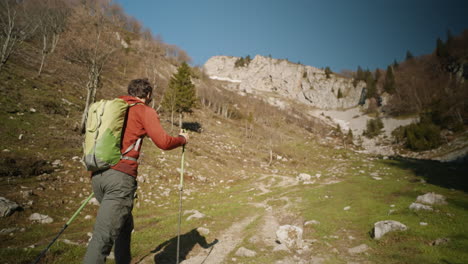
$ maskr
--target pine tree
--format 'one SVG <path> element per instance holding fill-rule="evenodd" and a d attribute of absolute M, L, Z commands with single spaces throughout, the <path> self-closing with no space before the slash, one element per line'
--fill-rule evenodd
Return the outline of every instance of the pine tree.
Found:
<path fill-rule="evenodd" d="M 182 128 L 182 119 L 183 113 L 191 112 L 196 103 L 195 87 L 191 80 L 191 70 L 187 63 L 184 62 L 178 69 L 176 73 L 171 77 L 168 88 L 165 92 L 162 103 L 163 107 L 167 110 L 171 112 L 171 120 L 173 124 L 174 118 L 174 114 L 175 112 L 179 113 L 179 124 Z"/>
<path fill-rule="evenodd" d="M 378 69 L 376 69 L 375 72 L 374 76 L 375 74 L 375 80 L 377 83 L 380 78 L 381 76 L 381 71 Z"/>
<path fill-rule="evenodd" d="M 367 94 L 367 98 L 369 99 L 373 97 L 377 97 L 377 93 L 375 80 L 373 79 L 372 74 L 368 75 L 367 74 L 366 82 Z"/>
<path fill-rule="evenodd" d="M 440 38 L 437 39 L 436 54 L 437 56 L 442 58 L 447 57 L 448 53 L 447 46 Z"/>
<path fill-rule="evenodd" d="M 413 54 L 408 50 L 407 49 L 406 56 L 406 60 L 410 60 L 414 58 Z"/>
<path fill-rule="evenodd" d="M 384 85 L 384 89 L 387 93 L 392 94 L 395 92 L 395 80 L 393 70 L 394 69 L 390 66 L 387 67 L 387 68 Z"/>
<path fill-rule="evenodd" d="M 332 73 L 331 69 L 327 66 L 325 69 L 326 78 L 328 78 L 326 79 L 330 78 L 330 74 L 332 74 Z"/>

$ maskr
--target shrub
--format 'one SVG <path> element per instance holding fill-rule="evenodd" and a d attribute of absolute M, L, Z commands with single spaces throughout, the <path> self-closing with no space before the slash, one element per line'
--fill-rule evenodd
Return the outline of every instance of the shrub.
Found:
<path fill-rule="evenodd" d="M 383 123 L 379 117 L 376 117 L 378 118 L 368 120 L 366 125 L 366 129 L 363 133 L 363 135 L 369 138 L 372 138 L 380 134 L 381 133 L 384 126 Z"/>
<path fill-rule="evenodd" d="M 431 149 L 435 148 L 439 146 L 441 142 L 440 132 L 440 128 L 432 123 L 425 121 L 426 122 L 421 122 L 413 124 L 408 125 L 405 129 L 406 146 L 411 150 L 420 151 Z"/>
<path fill-rule="evenodd" d="M 422 116 L 420 122 L 411 124 L 406 126 L 401 126 L 396 129 L 391 133 L 394 138 L 396 143 L 404 143 L 406 148 L 415 151 L 420 151 L 432 149 L 438 147 L 441 143 L 440 128 L 432 122 L 428 117 Z"/>

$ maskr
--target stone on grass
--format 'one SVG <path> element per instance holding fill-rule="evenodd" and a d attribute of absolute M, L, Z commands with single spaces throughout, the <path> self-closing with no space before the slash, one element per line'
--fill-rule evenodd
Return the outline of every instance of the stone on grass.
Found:
<path fill-rule="evenodd" d="M 449 238 L 439 238 L 435 240 L 430 243 L 431 246 L 436 246 L 443 245 L 447 244 L 450 240 Z"/>
<path fill-rule="evenodd" d="M 282 251 L 289 251 L 288 247 L 286 245 L 282 244 L 279 244 L 275 246 L 273 250 L 273 252 Z"/>
<path fill-rule="evenodd" d="M 33 213 L 29 218 L 29 220 L 37 222 L 43 224 L 48 224 L 53 222 L 53 218 L 52 218 L 47 215 L 43 215 L 38 213 Z"/>
<path fill-rule="evenodd" d="M 276 233 L 277 240 L 281 243 L 285 245 L 290 249 L 295 248 L 302 248 L 303 241 L 302 238 L 303 230 L 300 228 L 296 226 L 288 225 L 284 225 L 279 227 Z"/>
<path fill-rule="evenodd" d="M 361 245 L 348 249 L 348 253 L 351 254 L 358 254 L 366 252 L 369 248 L 366 244 L 361 244 Z"/>
<path fill-rule="evenodd" d="M 437 194 L 433 192 L 432 192 L 422 195 L 418 196 L 416 201 L 418 202 L 432 205 L 437 204 L 447 204 L 446 199 L 443 195 Z"/>
<path fill-rule="evenodd" d="M 379 239 L 383 237 L 386 233 L 394 231 L 403 231 L 407 230 L 407 226 L 397 221 L 391 220 L 383 220 L 385 221 L 380 221 L 375 223 L 374 225 L 373 234 L 374 239 Z"/>
<path fill-rule="evenodd" d="M 93 198 L 89 200 L 88 204 L 95 205 L 95 206 L 99 206 L 100 204 L 98 200 L 94 197 Z"/>
<path fill-rule="evenodd" d="M 204 235 L 208 235 L 210 232 L 211 231 L 207 228 L 202 227 L 198 227 L 197 230 L 199 233 L 199 234 Z"/>
<path fill-rule="evenodd" d="M 351 206 L 347 206 L 342 209 L 346 211 L 351 209 Z"/>
<path fill-rule="evenodd" d="M 252 257 L 256 256 L 257 253 L 254 251 L 247 249 L 243 247 L 241 247 L 236 251 L 235 255 L 241 257 Z"/>
<path fill-rule="evenodd" d="M 21 208 L 18 204 L 7 199 L 3 197 L 0 197 L 0 217 L 5 217 L 9 216 L 15 212 L 17 210 L 21 209 Z"/>
<path fill-rule="evenodd" d="M 304 224 L 304 226 L 313 225 L 319 225 L 320 223 L 319 221 L 315 220 L 309 220 L 311 221 L 306 221 Z"/>
<path fill-rule="evenodd" d="M 311 179 L 311 175 L 310 175 L 306 173 L 301 173 L 296 177 L 297 181 L 310 181 Z"/>
<path fill-rule="evenodd" d="M 206 216 L 202 213 L 196 210 L 187 210 L 183 213 L 184 215 L 189 214 L 193 214 L 191 215 L 187 218 L 187 222 L 188 221 L 194 218 L 197 219 L 199 219 L 204 217 Z"/>
<path fill-rule="evenodd" d="M 412 203 L 409 207 L 409 209 L 417 211 L 421 210 L 432 211 L 433 211 L 433 208 L 431 206 L 425 205 L 418 203 Z"/>

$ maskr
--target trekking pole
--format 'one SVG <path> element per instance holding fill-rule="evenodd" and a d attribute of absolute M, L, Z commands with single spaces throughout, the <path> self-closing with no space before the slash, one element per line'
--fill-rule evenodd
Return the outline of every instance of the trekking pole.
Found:
<path fill-rule="evenodd" d="M 59 233 L 57 235 L 49 244 L 41 253 L 36 259 L 33 263 L 33 264 L 37 264 L 40 260 L 46 253 L 51 246 L 71 223 L 85 206 L 93 196 L 94 194 L 95 193 L 91 193 L 89 197 L 87 198 L 73 215 L 63 227 Z"/>
<path fill-rule="evenodd" d="M 184 163 L 185 149 L 185 145 L 183 145 L 182 148 L 181 167 L 180 175 L 179 194 L 179 211 L 178 226 L 177 245 L 177 262 L 175 263 L 179 264 L 180 243 L 180 232 L 181 228 L 182 200 L 183 185 L 184 173 Z"/>

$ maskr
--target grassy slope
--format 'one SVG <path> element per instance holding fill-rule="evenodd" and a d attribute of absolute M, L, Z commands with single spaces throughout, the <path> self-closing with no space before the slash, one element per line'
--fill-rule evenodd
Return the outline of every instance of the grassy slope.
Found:
<path fill-rule="evenodd" d="M 187 234 L 193 229 L 202 226 L 209 228 L 211 232 L 205 237 L 208 244 L 221 236 L 232 224 L 251 216 L 257 217 L 238 235 L 243 242 L 235 248 L 243 246 L 256 251 L 258 255 L 253 258 L 236 257 L 233 251 L 228 254 L 225 262 L 262 263 L 268 263 L 296 255 L 302 259 L 318 258 L 327 263 L 345 263 L 351 261 L 378 263 L 463 263 L 468 261 L 468 255 L 463 249 L 468 248 L 467 204 L 466 166 L 399 159 L 381 159 L 334 147 L 338 143 L 331 141 L 323 146 L 315 136 L 293 125 L 279 125 L 276 132 L 285 136 L 274 144 L 273 150 L 289 161 L 275 161 L 268 167 L 268 140 L 263 137 L 265 131 L 256 125 L 253 138 L 244 138 L 241 122 L 221 118 L 206 110 L 197 110 L 187 121 L 199 122 L 205 128 L 201 134 L 193 133 L 186 155 L 187 169 L 183 205 L 185 209 L 195 209 L 205 214 L 205 219 L 183 221 L 182 233 L 186 235 L 182 247 L 189 250 L 187 258 L 202 252 L 197 239 Z M 39 162 L 37 167 L 49 173 L 32 177 L 1 177 L 0 192 L 3 196 L 22 204 L 33 201 L 30 207 L 0 220 L 0 228 L 17 227 L 26 230 L 0 235 L 0 258 L 5 263 L 29 263 L 56 234 L 90 191 L 89 180 L 78 161 L 73 160 L 72 156 L 80 156 L 80 136 L 72 129 L 79 116 L 79 100 L 54 88 L 52 79 L 44 78 L 33 80 L 24 77 L 31 73 L 26 69 L 19 67 L 1 74 L 2 95 L 1 104 L 2 136 L 1 149 L 11 150 L 1 154 L 3 160 L 15 159 L 20 173 L 27 173 L 28 164 Z M 159 151 L 146 139 L 141 164 L 138 197 L 134 210 L 135 224 L 132 247 L 135 260 L 153 258 L 151 251 L 168 241 L 162 257 L 173 258 L 178 208 L 178 173 L 176 169 L 180 166 L 180 149 L 166 152 Z M 252 243 L 250 238 L 261 233 L 266 210 L 257 208 L 252 203 L 268 203 L 279 224 L 295 224 L 301 226 L 305 220 L 320 220 L 320 225 L 304 227 L 304 238 L 318 240 L 310 245 L 311 251 L 296 253 L 275 252 L 265 243 Z M 86 233 L 92 231 L 93 220 L 85 220 L 83 216 L 96 214 L 97 207 L 89 204 L 62 236 L 81 245 L 68 245 L 60 241 L 53 246 L 47 256 L 47 263 L 80 263 L 88 237 Z M 413 212 L 407 208 L 420 195 L 432 191 L 445 195 L 449 203 L 444 206 L 435 206 L 435 212 Z M 368 234 L 376 221 L 389 219 L 400 221 L 409 227 L 408 231 L 388 234 L 379 241 L 372 240 Z M 280 186 L 273 175 L 282 175 L 292 179 L 302 172 L 322 175 L 315 184 Z M 32 224 L 27 219 L 34 211 L 54 217 L 54 224 Z M 364 243 L 371 248 L 366 254 L 350 255 L 347 249 Z M 429 246 L 430 242 L 443 236 L 451 239 L 447 245 Z M 49 163 L 56 159 L 62 160 L 64 166 L 53 169 Z M 63 97 L 77 105 L 61 104 L 57 98 Z M 32 190 L 34 194 L 25 199 L 21 191 Z M 266 186 L 271 192 L 262 192 L 260 185 Z M 292 202 L 285 209 L 284 197 Z M 3 168 L 7 170 L 13 167 L 5 162 Z M 16 92 L 4 89 L 17 86 Z M 382 180 L 374 180 L 370 175 L 379 176 Z M 36 109 L 35 114 L 28 111 L 32 106 Z M 55 112 L 63 107 L 67 113 Z M 351 210 L 343 211 L 344 206 L 351 206 Z M 419 222 L 427 222 L 429 226 L 421 226 Z M 170 130 L 170 126 L 164 121 L 163 126 Z M 18 141 L 21 132 L 25 137 Z"/>

